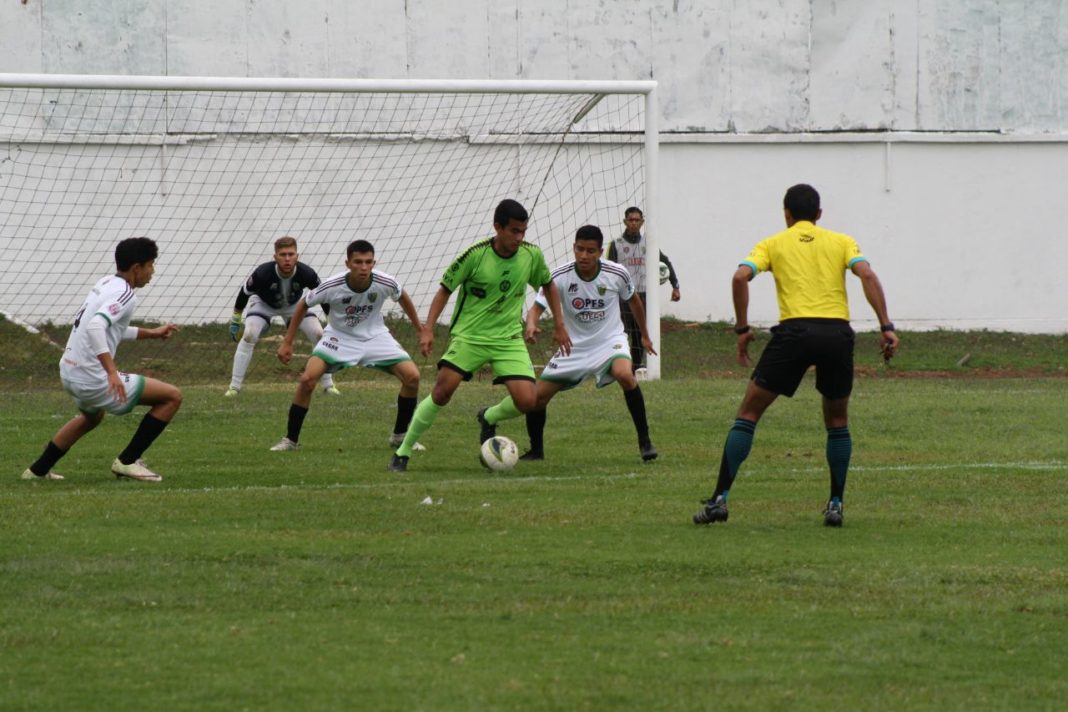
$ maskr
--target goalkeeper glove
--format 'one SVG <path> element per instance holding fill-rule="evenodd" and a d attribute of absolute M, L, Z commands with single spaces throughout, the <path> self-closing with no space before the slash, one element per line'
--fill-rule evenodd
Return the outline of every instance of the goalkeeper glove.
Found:
<path fill-rule="evenodd" d="M 242 314 L 241 312 L 235 311 L 233 314 L 229 323 L 229 331 L 230 337 L 235 343 L 237 340 L 243 323 Z"/>

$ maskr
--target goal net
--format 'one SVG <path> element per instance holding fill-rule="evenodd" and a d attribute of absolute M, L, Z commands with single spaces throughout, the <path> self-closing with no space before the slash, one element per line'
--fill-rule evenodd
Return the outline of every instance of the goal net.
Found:
<path fill-rule="evenodd" d="M 324 278 L 344 269 L 345 245 L 361 237 L 375 245 L 378 268 L 396 276 L 424 315 L 444 270 L 461 248 L 491 234 L 493 209 L 502 198 L 517 198 L 532 213 L 527 239 L 543 249 L 551 267 L 568 259 L 575 229 L 586 223 L 600 225 L 609 240 L 621 228 L 623 209 L 630 204 L 651 209 L 648 152 L 655 143 L 655 122 L 646 119 L 647 98 L 654 82 L 464 82 L 0 75 L 0 238 L 8 274 L 0 285 L 0 318 L 6 331 L 43 332 L 61 346 L 74 314 L 94 281 L 114 270 L 113 248 L 121 238 L 144 235 L 155 239 L 161 248 L 154 281 L 139 293 L 138 321 L 171 321 L 188 325 L 219 324 L 220 336 L 242 283 L 255 266 L 272 258 L 272 241 L 285 234 L 297 238 L 301 258 Z M 54 350 L 33 355 L 52 363 L 57 358 Z"/>

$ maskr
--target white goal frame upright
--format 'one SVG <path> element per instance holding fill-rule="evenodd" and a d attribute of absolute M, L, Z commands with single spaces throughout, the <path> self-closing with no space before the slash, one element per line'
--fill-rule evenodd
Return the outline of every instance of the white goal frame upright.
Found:
<path fill-rule="evenodd" d="M 641 136 L 632 133 L 618 136 L 619 143 L 642 143 L 643 196 L 640 201 L 646 220 L 644 229 L 647 245 L 646 275 L 648 328 L 652 340 L 660 350 L 660 309 L 658 267 L 659 244 L 656 228 L 658 216 L 658 115 L 657 82 L 651 81 L 455 80 L 414 80 L 259 78 L 39 74 L 0 74 L 0 90 L 25 89 L 96 91 L 254 92 L 292 92 L 310 94 L 362 93 L 437 94 L 589 94 L 593 97 L 573 120 L 578 121 L 607 95 L 641 95 L 644 99 Z M 159 148 L 161 166 L 165 165 L 169 141 L 167 132 L 150 136 L 140 135 L 133 139 Z M 13 139 L 10 126 L 0 125 L 0 159 L 4 158 L 3 151 L 28 140 L 24 134 Z M 648 378 L 660 378 L 660 358 L 649 354 L 647 358 Z M 15 246 L 19 238 L 8 230 L 0 233 L 0 251 Z M 100 143 L 120 143 L 131 140 L 123 136 L 105 136 Z M 0 313 L 18 322 L 18 314 L 10 314 L 6 305 L 0 302 Z M 583 135 L 566 136 L 568 142 L 583 142 Z M 615 140 L 602 134 L 597 139 L 602 143 Z M 45 144 L 56 140 L 42 136 L 39 140 Z M 0 189 L 4 188 L 4 175 L 0 168 Z M 606 241 L 613 237 L 611 229 L 605 229 Z M 621 221 L 624 205 L 618 205 Z M 166 179 L 161 168 L 161 183 Z"/>

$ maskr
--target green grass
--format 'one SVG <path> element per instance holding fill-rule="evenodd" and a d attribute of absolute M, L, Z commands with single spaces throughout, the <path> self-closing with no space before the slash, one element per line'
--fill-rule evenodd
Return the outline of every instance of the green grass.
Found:
<path fill-rule="evenodd" d="M 859 377 L 851 412 L 855 447 L 842 530 L 820 525 L 828 486 L 818 399 L 810 383 L 769 411 L 732 494 L 730 522 L 700 529 L 688 520 L 712 485 L 723 439 L 744 388 L 744 373 L 729 364 L 733 340 L 720 326 L 666 329 L 666 351 L 690 360 L 691 370 L 665 363 L 666 380 L 644 385 L 660 461 L 642 465 L 618 387 L 563 393 L 548 411 L 547 460 L 494 476 L 478 467 L 474 412 L 503 394 L 483 379 L 463 386 L 426 436 L 405 477 L 386 472 L 396 382 L 370 372 L 345 372 L 341 399 L 315 398 L 298 453 L 267 452 L 282 433 L 295 370 L 275 371 L 264 348 L 256 356 L 262 370 L 236 401 L 221 398 L 226 379 L 204 386 L 183 377 L 215 362 L 158 361 L 187 394 L 181 413 L 147 455 L 166 480 L 158 486 L 116 481 L 107 470 L 140 418 L 109 418 L 56 466 L 67 481 L 24 483 L 15 478 L 73 411 L 56 378 L 5 391 L 0 426 L 7 475 L 0 478 L 0 708 L 99 709 L 702 709 L 706 708 L 1057 709 L 1068 694 L 1062 654 L 1068 647 L 1068 442 L 1062 434 L 1068 380 L 1056 376 L 1062 340 L 1019 337 L 1034 353 L 1013 351 L 1009 335 L 906 335 L 905 349 L 889 373 L 859 345 Z M 521 419 L 500 428 L 525 445 Z M 989 378 L 990 372 L 1043 373 L 1043 377 Z M 955 367 L 965 348 L 979 365 Z M 220 342 L 212 347 L 226 365 L 230 349 Z"/>

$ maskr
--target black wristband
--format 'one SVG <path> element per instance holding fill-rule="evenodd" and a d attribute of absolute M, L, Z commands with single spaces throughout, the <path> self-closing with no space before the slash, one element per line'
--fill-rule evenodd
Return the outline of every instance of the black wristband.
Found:
<path fill-rule="evenodd" d="M 741 335 L 747 333 L 751 330 L 751 326 L 747 324 L 743 326 L 735 326 L 734 331 L 737 335 Z"/>
<path fill-rule="evenodd" d="M 885 332 L 895 331 L 894 323 L 890 322 L 885 324 L 880 325 L 880 331 Z"/>

